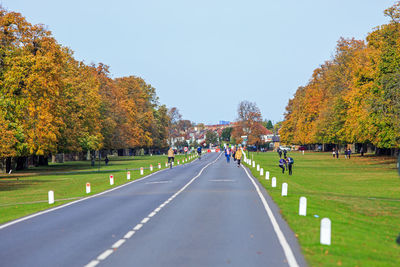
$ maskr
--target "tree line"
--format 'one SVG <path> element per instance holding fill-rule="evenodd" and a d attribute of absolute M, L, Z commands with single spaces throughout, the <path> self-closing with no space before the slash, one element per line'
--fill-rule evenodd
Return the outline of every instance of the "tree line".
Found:
<path fill-rule="evenodd" d="M 400 1 L 383 12 L 391 19 L 390 23 L 375 28 L 364 40 L 348 39 L 341 38 L 338 42 L 335 53 L 332 59 L 325 62 L 315 70 L 308 84 L 298 88 L 293 98 L 289 100 L 280 132 L 281 139 L 284 143 L 293 144 L 339 144 L 356 143 L 371 144 L 379 148 L 391 149 L 400 147 Z"/>
<path fill-rule="evenodd" d="M 109 71 L 109 67 L 103 64 L 87 65 L 75 59 L 71 50 L 59 44 L 44 25 L 31 25 L 20 13 L 10 12 L 0 7 L 0 158 L 13 157 L 46 156 L 52 153 L 62 153 L 110 149 L 145 147 L 153 147 L 164 148 L 168 146 L 168 127 L 171 123 L 166 106 L 160 105 L 154 88 L 139 77 L 133 76 L 111 79 Z"/>

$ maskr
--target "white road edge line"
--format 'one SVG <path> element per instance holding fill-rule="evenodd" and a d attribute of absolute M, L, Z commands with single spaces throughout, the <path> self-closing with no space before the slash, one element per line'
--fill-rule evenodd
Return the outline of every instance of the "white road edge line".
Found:
<path fill-rule="evenodd" d="M 143 224 L 147 223 L 150 219 L 151 218 L 148 217 L 144 218 L 141 222 L 141 224 Z"/>
<path fill-rule="evenodd" d="M 261 200 L 268 215 L 275 232 L 276 232 L 279 241 L 283 249 L 285 255 L 288 261 L 289 266 L 292 267 L 297 267 L 299 266 L 290 247 L 273 214 L 266 200 L 262 194 L 259 187 L 255 182 L 254 180 L 249 174 L 246 169 L 242 164 L 241 166 L 244 170 L 256 189 L 257 192 Z"/>
<path fill-rule="evenodd" d="M 136 231 L 140 229 L 140 227 L 141 229 L 143 225 L 142 224 L 138 224 L 132 229 Z"/>

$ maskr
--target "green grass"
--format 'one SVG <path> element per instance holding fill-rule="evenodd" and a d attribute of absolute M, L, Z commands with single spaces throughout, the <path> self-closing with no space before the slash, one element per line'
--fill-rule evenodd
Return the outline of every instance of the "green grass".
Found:
<path fill-rule="evenodd" d="M 10 175 L 3 174 L 0 178 L 0 224 L 12 220 L 43 210 L 69 202 L 86 196 L 95 194 L 128 182 L 126 170 L 144 168 L 149 168 L 151 163 L 153 166 L 153 172 L 158 170 L 158 163 L 161 163 L 162 169 L 165 169 L 166 156 L 144 156 L 133 159 L 131 157 L 111 157 L 107 167 L 103 161 L 98 173 L 98 165 L 94 167 L 90 166 L 90 161 L 79 161 L 51 164 L 45 166 L 34 168 L 19 172 L 15 172 Z M 141 175 L 139 170 L 131 170 L 131 180 L 138 179 L 151 173 L 149 169 L 145 169 L 143 176 Z M 49 190 L 53 190 L 55 195 L 56 202 L 50 206 L 47 202 L 47 195 Z M 91 193 L 86 195 L 85 186 L 88 181 L 91 185 Z M 179 159 L 182 165 L 183 155 L 179 155 L 175 157 L 175 165 Z M 110 174 L 114 175 L 114 185 L 110 186 L 109 179 Z"/>
<path fill-rule="evenodd" d="M 376 157 L 370 155 L 366 157 L 353 156 L 350 160 L 345 160 L 343 156 L 338 159 L 333 159 L 330 153 L 314 153 L 306 152 L 304 156 L 298 152 L 289 153 L 294 159 L 293 175 L 283 174 L 278 166 L 279 155 L 273 151 L 266 153 L 253 153 L 254 161 L 270 173 L 270 177 L 277 177 L 277 188 L 271 188 L 271 180 L 267 180 L 258 173 L 255 168 L 250 168 L 254 176 L 258 178 L 280 208 L 283 216 L 297 236 L 303 252 L 310 266 L 400 266 L 400 247 L 395 241 L 400 232 L 400 180 L 397 173 L 396 164 L 394 158 Z M 319 238 L 320 220 L 325 217 L 330 218 L 332 225 L 332 242 L 330 246 L 320 245 Z M 307 216 L 298 216 L 299 199 L 303 195 L 307 198 Z M 281 186 L 283 182 L 288 182 L 288 197 L 281 197 Z"/>

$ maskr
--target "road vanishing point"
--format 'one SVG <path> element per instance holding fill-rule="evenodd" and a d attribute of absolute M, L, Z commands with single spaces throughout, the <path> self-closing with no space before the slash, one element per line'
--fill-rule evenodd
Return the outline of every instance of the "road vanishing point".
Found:
<path fill-rule="evenodd" d="M 163 170 L 105 192 L 25 217 L 0 226 L 0 266 L 141 266 L 175 266 L 288 266 L 293 267 L 307 265 L 301 252 L 296 237 L 280 215 L 278 209 L 264 189 L 245 167 L 238 167 L 236 162 L 227 163 L 221 153 L 210 153 L 190 163 Z"/>

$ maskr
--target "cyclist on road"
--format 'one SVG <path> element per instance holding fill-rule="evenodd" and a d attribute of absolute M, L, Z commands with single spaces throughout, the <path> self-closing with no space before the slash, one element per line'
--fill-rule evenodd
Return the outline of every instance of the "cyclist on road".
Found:
<path fill-rule="evenodd" d="M 172 165 L 174 161 L 174 155 L 175 155 L 174 151 L 172 147 L 170 147 L 170 149 L 168 151 L 168 163 L 170 164 L 170 168 L 172 168 Z"/>

